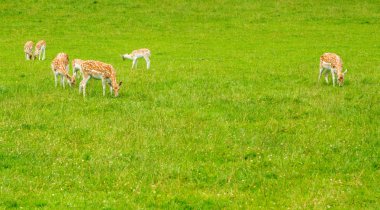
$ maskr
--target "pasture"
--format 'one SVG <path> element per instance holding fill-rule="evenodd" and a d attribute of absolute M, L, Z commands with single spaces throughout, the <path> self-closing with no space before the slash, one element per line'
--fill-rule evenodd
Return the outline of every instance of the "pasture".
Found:
<path fill-rule="evenodd" d="M 294 209 L 374 209 L 380 207 L 380 85 L 380 6 L 378 1 L 294 1 L 166 0 L 162 1 L 92 0 L 76 1 L 20 0 L 1 0 L 0 8 L 0 208 L 35 208 L 58 209 L 72 208 L 107 209 L 221 209 L 289 208 Z M 66 52 L 71 60 L 75 58 L 99 60 L 113 65 L 117 72 L 117 80 L 123 82 L 117 98 L 111 96 L 108 89 L 104 98 L 100 80 L 89 80 L 86 99 L 78 93 L 78 81 L 74 88 L 54 88 L 54 77 L 49 65 L 58 52 Z M 335 87 L 322 81 L 318 84 L 319 56 L 326 52 L 334 52 L 340 55 L 348 71 L 343 87 Z M 47 41 L 46 61 L 26 61 L 23 52 L 23 44 L 29 40 L 36 42 L 42 39 Z M 146 70 L 145 61 L 140 59 L 136 70 L 131 70 L 131 60 L 123 61 L 119 55 L 140 48 L 149 48 L 152 52 L 150 69 Z"/>

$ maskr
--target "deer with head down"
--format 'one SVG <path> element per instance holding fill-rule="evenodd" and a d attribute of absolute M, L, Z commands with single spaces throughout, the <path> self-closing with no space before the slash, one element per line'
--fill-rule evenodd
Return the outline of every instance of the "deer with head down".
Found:
<path fill-rule="evenodd" d="M 40 40 L 39 43 L 38 41 L 35 47 L 34 57 L 36 58 L 38 55 L 38 59 L 41 60 L 45 60 L 46 43 L 44 40 Z"/>
<path fill-rule="evenodd" d="M 79 92 L 80 94 L 83 90 L 83 94 L 84 98 L 85 96 L 86 85 L 90 78 L 98 79 L 102 80 L 103 92 L 103 96 L 105 96 L 106 83 L 107 84 L 111 87 L 110 88 L 111 95 L 113 91 L 116 98 L 117 97 L 119 93 L 119 89 L 122 83 L 123 82 L 117 83 L 116 78 L 116 72 L 112 65 L 108 64 L 99 61 L 89 60 L 88 60 L 81 63 L 80 67 L 83 79 L 82 80 L 79 86 Z"/>
<path fill-rule="evenodd" d="M 27 41 L 24 46 L 24 51 L 26 60 L 33 60 L 33 45 L 34 45 L 33 41 Z"/>
<path fill-rule="evenodd" d="M 327 84 L 328 82 L 328 76 L 329 72 L 331 72 L 333 84 L 334 87 L 335 85 L 335 73 L 337 76 L 337 81 L 339 86 L 343 86 L 345 74 L 347 73 L 347 68 L 343 73 L 343 62 L 341 58 L 337 54 L 333 53 L 324 53 L 320 58 L 320 67 L 318 81 L 320 81 L 321 76 L 324 71 L 325 73 L 325 80 Z"/>
<path fill-rule="evenodd" d="M 65 87 L 65 80 L 66 80 L 70 87 L 71 86 L 75 84 L 75 77 L 73 77 L 68 74 L 69 70 L 69 59 L 67 54 L 65 53 L 59 53 L 53 60 L 51 64 L 51 67 L 54 74 L 55 80 L 55 85 L 57 88 L 57 80 L 58 76 L 61 76 L 61 82 L 64 89 Z"/>

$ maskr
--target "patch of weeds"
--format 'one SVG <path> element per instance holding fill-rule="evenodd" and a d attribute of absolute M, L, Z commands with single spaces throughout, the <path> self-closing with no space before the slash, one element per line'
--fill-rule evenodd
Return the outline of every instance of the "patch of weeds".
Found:
<path fill-rule="evenodd" d="M 18 202 L 13 200 L 9 201 L 5 201 L 4 203 L 7 208 L 18 208 L 19 206 Z"/>
<path fill-rule="evenodd" d="M 36 207 L 41 208 L 48 206 L 46 205 L 48 204 L 44 201 L 37 201 L 35 204 Z"/>

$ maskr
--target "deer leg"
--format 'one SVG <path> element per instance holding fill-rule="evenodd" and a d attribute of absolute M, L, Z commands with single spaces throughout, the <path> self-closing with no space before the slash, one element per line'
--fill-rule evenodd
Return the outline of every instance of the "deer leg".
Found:
<path fill-rule="evenodd" d="M 320 68 L 319 72 L 318 83 L 320 80 L 321 76 L 323 72 L 323 68 Z"/>
<path fill-rule="evenodd" d="M 335 88 L 335 76 L 334 69 L 332 69 L 331 71 L 332 77 L 333 85 Z"/>
<path fill-rule="evenodd" d="M 144 57 L 147 65 L 147 69 L 151 68 L 150 67 L 150 60 L 148 56 Z"/>
<path fill-rule="evenodd" d="M 86 85 L 88 81 L 90 78 L 90 76 L 86 77 L 88 78 L 84 77 L 83 76 L 83 81 L 82 79 L 81 84 L 83 92 L 83 93 L 84 98 L 85 96 Z"/>
<path fill-rule="evenodd" d="M 65 88 L 65 79 L 63 75 L 61 75 L 61 83 L 63 88 Z"/>
<path fill-rule="evenodd" d="M 328 72 L 325 72 L 325 80 L 327 84 L 329 83 L 328 78 Z"/>
<path fill-rule="evenodd" d="M 132 68 L 133 70 L 136 63 L 136 59 L 133 59 L 132 66 Z"/>
<path fill-rule="evenodd" d="M 103 95 L 104 96 L 105 96 L 106 88 L 106 83 L 105 79 L 102 79 Z"/>
<path fill-rule="evenodd" d="M 43 55 L 42 60 L 45 60 L 45 47 L 43 50 Z"/>

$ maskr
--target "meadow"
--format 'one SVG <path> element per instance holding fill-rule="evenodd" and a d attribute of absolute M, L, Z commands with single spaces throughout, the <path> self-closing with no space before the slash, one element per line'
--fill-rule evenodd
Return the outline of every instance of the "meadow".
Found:
<path fill-rule="evenodd" d="M 105 0 L 61 1 L 35 0 L 1 0 L 0 8 L 0 208 L 91 209 L 286 209 L 375 209 L 380 207 L 380 5 L 378 1 L 325 1 L 302 0 L 288 1 L 174 0 L 152 1 Z M 100 81 L 89 80 L 86 99 L 78 91 L 78 80 L 75 87 L 55 88 L 50 63 L 59 51 L 67 53 L 71 59 L 77 58 L 99 60 L 114 65 L 118 80 L 123 82 L 118 98 L 111 96 L 108 89 L 104 98 Z M 348 71 L 343 87 L 333 87 L 322 80 L 318 84 L 319 56 L 325 52 L 335 52 L 341 56 Z M 24 43 L 29 40 L 36 42 L 42 39 L 47 41 L 46 61 L 26 61 L 23 52 Z M 131 70 L 131 61 L 122 61 L 119 55 L 143 47 L 151 49 L 151 70 L 146 70 L 145 61 L 140 59 L 137 70 Z"/>

